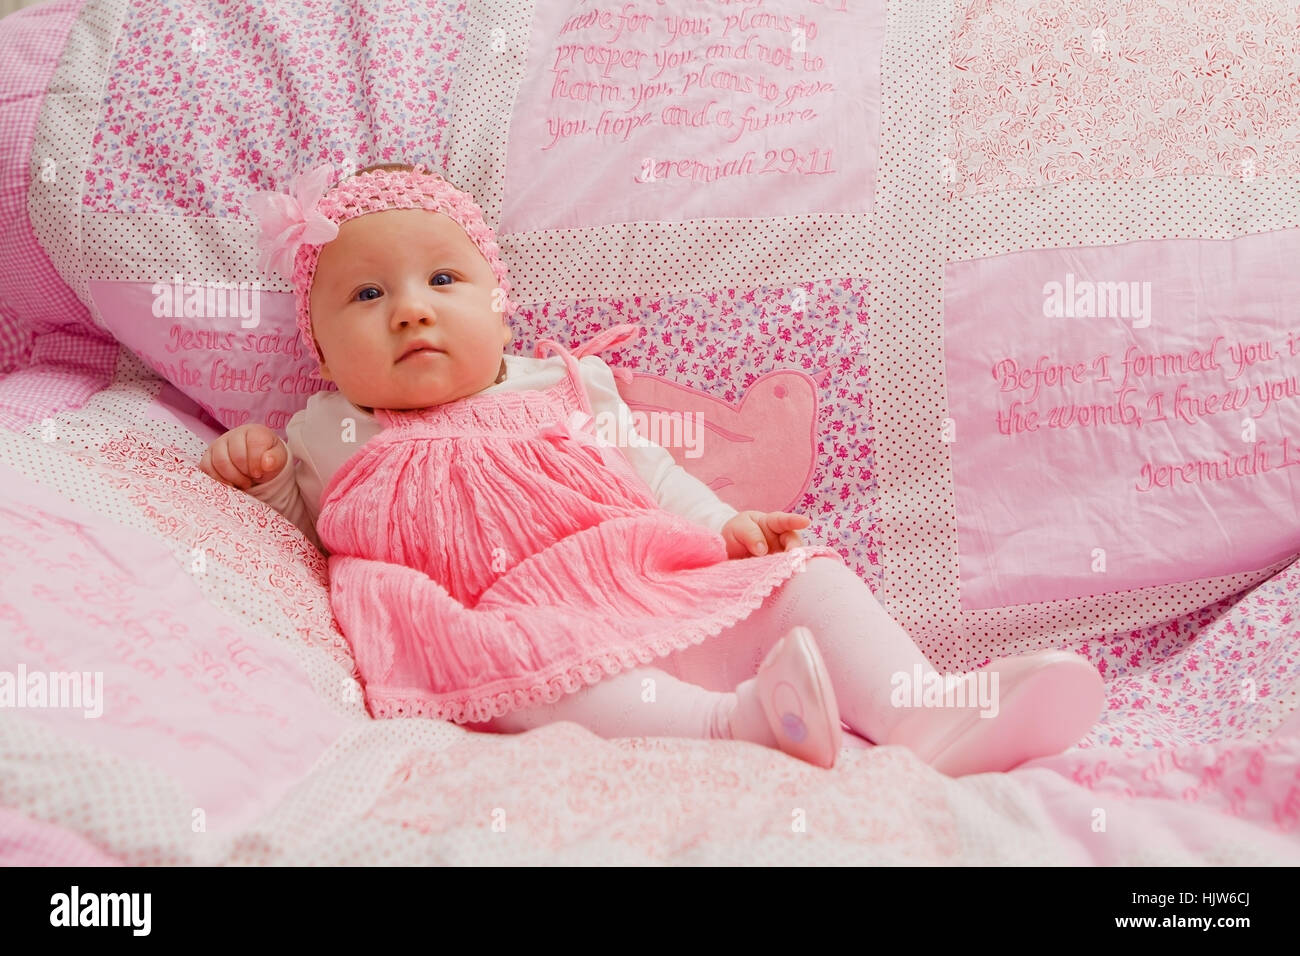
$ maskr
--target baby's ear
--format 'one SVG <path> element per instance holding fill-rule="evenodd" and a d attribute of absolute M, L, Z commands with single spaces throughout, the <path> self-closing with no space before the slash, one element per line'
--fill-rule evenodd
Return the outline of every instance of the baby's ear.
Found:
<path fill-rule="evenodd" d="M 317 353 L 319 369 L 318 374 L 324 380 L 333 382 L 323 351 L 318 342 L 313 335 L 313 343 Z"/>

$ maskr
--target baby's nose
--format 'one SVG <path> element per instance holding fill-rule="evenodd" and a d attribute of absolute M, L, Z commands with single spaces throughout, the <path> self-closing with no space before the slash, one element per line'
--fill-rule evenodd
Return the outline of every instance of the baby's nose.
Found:
<path fill-rule="evenodd" d="M 402 325 L 417 324 L 428 324 L 434 319 L 433 309 L 426 303 L 418 301 L 409 301 L 401 306 L 396 312 L 396 317 Z"/>

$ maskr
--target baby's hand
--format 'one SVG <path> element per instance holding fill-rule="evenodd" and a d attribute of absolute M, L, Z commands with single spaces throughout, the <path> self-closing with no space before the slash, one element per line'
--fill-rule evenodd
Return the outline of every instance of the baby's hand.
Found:
<path fill-rule="evenodd" d="M 802 540 L 795 529 L 809 526 L 810 520 L 805 516 L 782 512 L 764 512 L 752 510 L 739 512 L 724 525 L 721 532 L 727 545 L 728 558 L 743 558 L 753 554 L 762 555 L 772 551 L 780 551 L 802 546 Z"/>
<path fill-rule="evenodd" d="M 249 424 L 235 428 L 216 439 L 203 454 L 200 465 L 202 471 L 219 482 L 244 490 L 272 479 L 278 475 L 288 461 L 287 447 L 269 427 L 261 424 Z"/>

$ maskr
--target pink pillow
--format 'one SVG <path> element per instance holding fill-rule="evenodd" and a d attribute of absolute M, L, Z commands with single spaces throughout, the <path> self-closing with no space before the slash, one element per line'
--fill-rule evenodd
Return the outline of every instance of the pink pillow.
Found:
<path fill-rule="evenodd" d="M 511 349 L 527 355 L 542 337 L 577 346 L 612 325 L 634 320 L 646 329 L 639 341 L 600 355 L 612 365 L 633 368 L 652 388 L 627 394 L 650 413 L 702 409 L 709 423 L 703 457 L 668 449 L 734 507 L 802 511 L 824 526 L 819 535 L 871 570 L 872 478 L 866 436 L 866 247 L 853 241 L 874 209 L 883 9 L 777 0 L 761 10 L 665 11 L 627 26 L 622 65 L 599 61 L 605 24 L 557 5 L 495 5 L 472 16 L 460 3 L 368 3 L 365 17 L 330 18 L 290 5 L 272 22 L 240 6 L 169 0 L 125 5 L 121 23 L 79 16 L 50 87 L 68 91 L 36 128 L 33 154 L 51 159 L 56 175 L 31 182 L 32 221 L 53 266 L 113 337 L 227 428 L 252 421 L 280 430 L 322 384 L 297 338 L 290 287 L 257 271 L 256 227 L 244 200 L 253 189 L 285 189 L 294 174 L 325 161 L 345 173 L 381 161 L 428 162 L 475 196 L 495 229 L 521 305 Z M 637 96 L 636 123 L 620 122 L 598 95 L 613 74 Z M 680 391 L 669 408 L 660 407 L 657 383 Z"/>

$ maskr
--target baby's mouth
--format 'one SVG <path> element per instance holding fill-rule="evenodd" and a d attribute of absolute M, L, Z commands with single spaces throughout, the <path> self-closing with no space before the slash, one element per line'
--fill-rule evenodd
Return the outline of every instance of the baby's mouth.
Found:
<path fill-rule="evenodd" d="M 420 347 L 406 353 L 397 361 L 400 363 L 418 356 L 428 356 L 444 354 L 442 350 L 430 347 Z"/>

